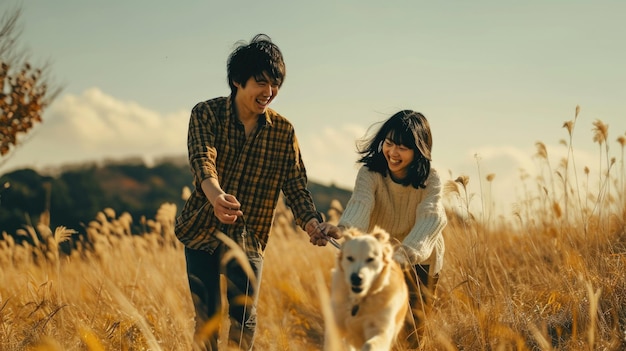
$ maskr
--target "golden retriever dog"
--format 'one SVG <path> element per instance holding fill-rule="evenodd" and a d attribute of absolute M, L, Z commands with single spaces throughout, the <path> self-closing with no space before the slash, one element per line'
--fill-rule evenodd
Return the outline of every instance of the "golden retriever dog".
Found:
<path fill-rule="evenodd" d="M 350 228 L 343 232 L 344 240 L 341 245 L 336 264 L 331 273 L 330 299 L 334 317 L 333 323 L 338 335 L 349 350 L 390 351 L 403 327 L 408 309 L 408 289 L 400 266 L 392 259 L 393 248 L 389 240 L 389 233 L 377 227 L 370 233 L 364 233 L 354 228 Z"/>

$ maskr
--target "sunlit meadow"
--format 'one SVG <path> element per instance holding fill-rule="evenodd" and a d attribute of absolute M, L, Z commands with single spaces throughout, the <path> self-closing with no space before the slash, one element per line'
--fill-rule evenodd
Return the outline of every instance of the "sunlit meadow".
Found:
<path fill-rule="evenodd" d="M 573 120 L 563 123 L 565 138 L 561 143 L 568 151 L 565 158 L 554 164 L 544 144 L 537 141 L 537 158 L 547 171 L 535 179 L 522 175 L 518 183 L 524 194 L 509 217 L 492 218 L 482 195 L 497 178 L 497 174 L 487 173 L 474 180 L 462 174 L 444 186 L 450 222 L 444 233 L 447 248 L 446 261 L 432 314 L 420 350 L 626 350 L 626 212 L 624 158 L 625 134 L 617 136 L 618 156 L 610 155 L 609 127 L 597 119 L 593 124 L 593 142 L 599 145 L 596 165 L 577 165 L 573 144 L 578 108 Z M 34 245 L 18 244 L 4 232 L 0 245 L 0 350 L 193 350 L 193 312 L 186 279 L 183 251 L 173 234 L 173 223 L 177 210 L 172 204 L 164 204 L 153 219 L 131 218 L 128 214 L 105 208 L 83 231 L 90 245 L 79 243 L 69 256 L 58 249 L 61 242 L 74 240 L 77 234 L 69 228 L 49 228 L 44 214 L 36 228 L 29 227 L 15 234 L 29 237 Z M 305 233 L 294 226 L 291 213 L 280 206 L 267 250 L 260 296 L 257 346 L 259 350 L 320 350 L 324 342 L 324 310 L 328 308 L 325 297 L 336 252 L 333 246 L 318 248 L 309 244 Z M 335 222 L 343 207 L 337 202 L 327 217 Z M 481 185 L 478 195 L 469 189 L 476 183 Z M 132 232 L 138 225 L 144 229 Z"/>

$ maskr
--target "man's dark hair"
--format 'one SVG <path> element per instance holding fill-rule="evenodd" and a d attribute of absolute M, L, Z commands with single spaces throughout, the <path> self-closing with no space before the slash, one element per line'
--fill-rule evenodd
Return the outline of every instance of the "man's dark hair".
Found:
<path fill-rule="evenodd" d="M 250 77 L 254 77 L 258 81 L 262 80 L 264 72 L 269 76 L 272 84 L 276 84 L 280 87 L 283 83 L 286 76 L 286 70 L 283 56 L 277 45 L 272 42 L 270 37 L 264 34 L 257 34 L 248 44 L 240 42 L 228 58 L 227 65 L 227 74 L 232 96 L 235 96 L 237 89 L 234 84 L 235 82 L 244 86 Z"/>

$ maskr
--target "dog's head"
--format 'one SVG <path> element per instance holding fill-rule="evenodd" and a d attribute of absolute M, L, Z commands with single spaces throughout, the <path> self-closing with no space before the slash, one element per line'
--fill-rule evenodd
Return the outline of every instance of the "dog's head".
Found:
<path fill-rule="evenodd" d="M 370 233 L 364 233 L 355 228 L 348 229 L 343 233 L 345 241 L 343 243 L 338 258 L 338 265 L 343 273 L 345 281 L 351 288 L 352 293 L 359 296 L 366 295 L 376 280 L 387 265 L 391 263 L 393 249 L 389 241 L 389 234 L 381 228 L 377 227 Z"/>

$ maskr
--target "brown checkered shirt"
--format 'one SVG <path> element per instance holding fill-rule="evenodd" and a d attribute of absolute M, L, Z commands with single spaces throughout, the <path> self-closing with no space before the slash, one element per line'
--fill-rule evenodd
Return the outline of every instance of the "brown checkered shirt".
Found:
<path fill-rule="evenodd" d="M 241 244 L 241 234 L 245 227 L 241 217 L 234 225 L 225 225 L 219 222 L 201 188 L 202 181 L 212 177 L 217 179 L 225 192 L 233 195 L 240 201 L 248 234 L 244 241 L 247 249 L 262 253 L 266 246 L 278 199 L 282 189 L 288 207 L 292 210 L 297 223 L 301 228 L 311 219 L 316 218 L 321 221 L 307 186 L 307 177 L 293 126 L 289 121 L 271 109 L 267 109 L 265 115 L 260 115 L 256 134 L 246 140 L 244 127 L 235 114 L 231 97 L 221 97 L 198 103 L 191 111 L 188 133 L 188 147 L 189 161 L 194 180 L 194 188 L 176 221 L 175 232 L 180 241 L 189 248 L 213 252 L 221 242 L 215 235 L 218 229 Z"/>

